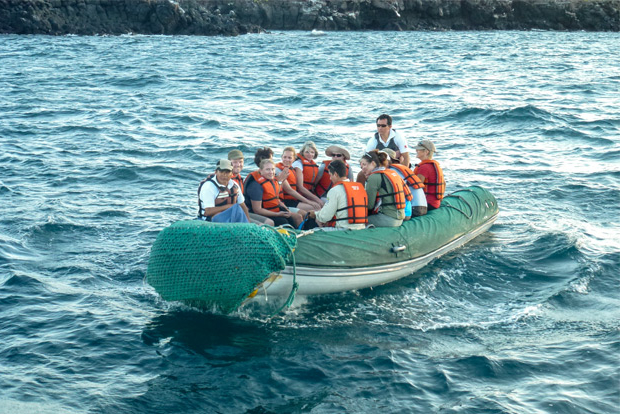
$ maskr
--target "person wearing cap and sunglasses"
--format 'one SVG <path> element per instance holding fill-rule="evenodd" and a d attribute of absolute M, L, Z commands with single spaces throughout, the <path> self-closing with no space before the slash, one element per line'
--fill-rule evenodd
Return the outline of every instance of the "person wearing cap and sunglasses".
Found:
<path fill-rule="evenodd" d="M 425 185 L 424 191 L 425 193 L 429 211 L 440 207 L 445 191 L 445 182 L 442 169 L 437 161 L 432 159 L 436 152 L 435 145 L 429 140 L 421 140 L 415 148 L 417 157 L 422 161 L 415 166 L 414 172 Z"/>
<path fill-rule="evenodd" d="M 409 166 L 410 164 L 410 159 L 409 148 L 406 139 L 401 136 L 396 130 L 392 128 L 392 117 L 386 114 L 382 114 L 377 118 L 376 123 L 377 131 L 374 135 L 368 142 L 366 148 L 366 152 L 376 149 L 381 150 L 385 148 L 390 148 L 396 152 L 396 159 L 398 159 L 402 165 Z"/>
<path fill-rule="evenodd" d="M 233 172 L 233 168 L 231 162 L 226 159 L 220 159 L 216 166 L 216 171 L 200 183 L 198 190 L 198 203 L 199 207 L 198 216 L 202 220 L 225 223 L 238 222 L 248 223 L 250 219 L 244 196 L 236 182 L 231 179 Z"/>
<path fill-rule="evenodd" d="M 350 155 L 348 151 L 342 147 L 337 145 L 332 145 L 326 148 L 325 153 L 327 156 L 331 157 L 331 160 L 324 160 L 319 167 L 318 173 L 315 181 L 314 192 L 317 197 L 324 197 L 333 185 L 329 172 L 328 167 L 332 161 L 339 160 L 345 164 L 346 169 L 346 173 L 345 177 L 352 181 L 353 181 L 353 173 L 346 161 L 350 160 Z"/>

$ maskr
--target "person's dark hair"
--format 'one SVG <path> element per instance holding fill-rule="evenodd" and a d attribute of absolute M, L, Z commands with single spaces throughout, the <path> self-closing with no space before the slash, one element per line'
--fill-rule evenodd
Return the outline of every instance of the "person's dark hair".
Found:
<path fill-rule="evenodd" d="M 257 150 L 254 157 L 254 161 L 256 165 L 260 167 L 260 164 L 263 159 L 273 158 L 273 151 L 271 148 L 267 147 L 262 147 Z"/>
<path fill-rule="evenodd" d="M 380 120 L 386 120 L 387 125 L 391 126 L 392 124 L 392 117 L 389 115 L 385 114 L 381 114 L 377 119 L 376 121 L 378 122 Z"/>
<path fill-rule="evenodd" d="M 366 153 L 361 157 L 365 159 L 369 162 L 375 162 L 378 168 L 379 167 L 387 167 L 389 164 L 388 159 L 388 155 L 384 152 L 380 152 L 380 151 L 375 149 Z"/>
<path fill-rule="evenodd" d="M 328 169 L 332 174 L 335 173 L 341 178 L 345 178 L 347 174 L 347 170 L 346 166 L 344 162 L 340 160 L 335 160 L 331 162 L 330 162 L 328 166 Z"/>

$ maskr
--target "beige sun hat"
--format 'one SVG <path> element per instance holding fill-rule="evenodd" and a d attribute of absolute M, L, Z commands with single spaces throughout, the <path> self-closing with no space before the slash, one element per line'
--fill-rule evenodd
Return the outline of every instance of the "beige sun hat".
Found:
<path fill-rule="evenodd" d="M 328 147 L 327 147 L 325 151 L 325 154 L 330 157 L 334 154 L 340 154 L 344 155 L 345 160 L 350 160 L 350 153 L 344 148 L 340 146 L 336 145 L 332 145 Z"/>
<path fill-rule="evenodd" d="M 425 149 L 431 152 L 432 152 L 436 153 L 435 144 L 434 146 L 433 142 L 427 139 L 424 139 L 419 142 L 415 148 L 417 150 Z"/>
<path fill-rule="evenodd" d="M 231 161 L 227 159 L 220 159 L 217 164 L 216 167 L 217 170 L 223 171 L 225 170 L 232 171 L 233 169 Z"/>
<path fill-rule="evenodd" d="M 394 160 L 398 160 L 397 156 L 395 151 L 389 148 L 385 148 L 381 150 L 378 152 L 383 152 L 387 154 L 390 158 Z"/>

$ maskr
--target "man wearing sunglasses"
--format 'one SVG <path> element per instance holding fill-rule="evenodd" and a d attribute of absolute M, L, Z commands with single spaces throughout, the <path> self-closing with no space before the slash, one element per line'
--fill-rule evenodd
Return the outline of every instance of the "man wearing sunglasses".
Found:
<path fill-rule="evenodd" d="M 385 148 L 389 148 L 396 152 L 396 155 L 401 164 L 406 166 L 410 166 L 410 161 L 409 148 L 406 139 L 404 138 L 392 128 L 392 116 L 385 114 L 381 114 L 376 121 L 377 131 L 371 139 L 367 142 L 366 153 L 375 149 L 381 150 Z"/>

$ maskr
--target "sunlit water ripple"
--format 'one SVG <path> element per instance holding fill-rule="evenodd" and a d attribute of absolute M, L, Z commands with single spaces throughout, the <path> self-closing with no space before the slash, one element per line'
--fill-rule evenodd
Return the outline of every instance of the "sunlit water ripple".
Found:
<path fill-rule="evenodd" d="M 620 56 L 615 33 L 484 32 L 451 33 L 332 33 L 318 37 L 300 31 L 230 38 L 135 36 L 107 37 L 0 36 L 0 412 L 143 412 L 298 413 L 303 412 L 616 413 L 620 404 L 619 322 L 620 224 Z M 312 139 L 322 148 L 337 142 L 347 145 L 356 161 L 374 128 L 374 118 L 383 111 L 394 115 L 395 125 L 413 144 L 422 137 L 434 140 L 448 181 L 448 191 L 479 184 L 496 194 L 502 213 L 491 231 L 421 270 L 417 276 L 370 290 L 298 300 L 292 309 L 269 321 L 251 309 L 224 317 L 164 302 L 143 282 L 150 248 L 159 230 L 177 220 L 194 216 L 197 184 L 230 149 L 241 148 L 249 159 L 257 147 L 266 144 L 277 150 Z"/>

